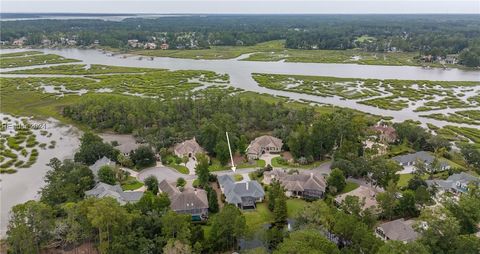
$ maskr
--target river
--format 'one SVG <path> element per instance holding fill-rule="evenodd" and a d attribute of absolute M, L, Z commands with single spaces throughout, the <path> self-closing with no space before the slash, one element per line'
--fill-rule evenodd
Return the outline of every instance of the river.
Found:
<path fill-rule="evenodd" d="M 448 69 L 435 68 L 427 69 L 421 67 L 407 66 L 390 66 L 322 63 L 301 63 L 246 61 L 240 61 L 249 54 L 245 54 L 235 59 L 217 60 L 203 60 L 157 57 L 151 60 L 144 57 L 142 61 L 135 56 L 114 55 L 106 54 L 98 50 L 88 49 L 38 49 L 46 53 L 57 54 L 67 58 L 79 59 L 85 64 L 98 64 L 133 67 L 160 68 L 174 70 L 207 70 L 230 75 L 230 85 L 249 91 L 287 97 L 296 100 L 303 100 L 327 104 L 334 106 L 349 108 L 378 115 L 392 117 L 393 121 L 416 120 L 423 124 L 430 123 L 440 127 L 450 124 L 459 126 L 472 127 L 479 127 L 474 125 L 453 123 L 423 117 L 419 115 L 427 115 L 431 113 L 451 113 L 458 109 L 445 109 L 422 112 L 414 112 L 413 108 L 422 104 L 414 104 L 407 108 L 399 111 L 382 109 L 371 106 L 360 104 L 355 100 L 346 100 L 339 97 L 326 97 L 276 90 L 260 87 L 252 77 L 252 73 L 280 74 L 322 76 L 328 76 L 350 78 L 397 79 L 406 80 L 464 81 L 479 81 L 479 86 L 475 89 L 477 94 L 480 89 L 480 71 L 476 70 Z M 18 69 L 35 68 L 39 66 L 14 68 L 0 70 L 0 72 Z M 0 52 L 12 52 L 16 50 L 1 50 Z M 4 74 L 3 77 L 13 76 Z"/>

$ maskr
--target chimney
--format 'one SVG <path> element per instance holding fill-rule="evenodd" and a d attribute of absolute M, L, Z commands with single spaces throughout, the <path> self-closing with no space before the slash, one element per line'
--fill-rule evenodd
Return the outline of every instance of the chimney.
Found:
<path fill-rule="evenodd" d="M 310 172 L 310 177 L 313 178 L 313 172 Z"/>
<path fill-rule="evenodd" d="M 194 194 L 197 195 L 197 189 L 195 187 L 194 192 Z"/>
<path fill-rule="evenodd" d="M 248 190 L 249 182 L 246 182 L 246 190 Z"/>

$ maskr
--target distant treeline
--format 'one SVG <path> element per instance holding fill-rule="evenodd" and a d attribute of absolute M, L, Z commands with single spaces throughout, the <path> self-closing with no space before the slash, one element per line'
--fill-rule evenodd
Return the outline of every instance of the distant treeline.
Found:
<path fill-rule="evenodd" d="M 368 51 L 415 51 L 436 56 L 461 53 L 464 65 L 477 66 L 480 62 L 480 21 L 477 15 L 209 15 L 203 16 L 179 16 L 163 17 L 155 19 L 133 18 L 126 19 L 120 22 L 97 20 L 48 20 L 2 21 L 1 41 L 12 41 L 23 36 L 27 37 L 27 44 L 40 44 L 44 37 L 56 42 L 62 37 L 77 39 L 77 45 L 91 45 L 97 39 L 101 45 L 117 48 L 126 47 L 128 39 L 137 39 L 141 41 L 160 41 L 168 43 L 171 48 L 207 48 L 214 45 L 250 45 L 271 40 L 286 39 L 286 48 L 303 49 L 348 49 L 360 47 Z"/>

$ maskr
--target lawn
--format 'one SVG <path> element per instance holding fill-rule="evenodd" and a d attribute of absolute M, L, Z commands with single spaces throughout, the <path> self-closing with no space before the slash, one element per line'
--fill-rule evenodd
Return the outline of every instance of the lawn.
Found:
<path fill-rule="evenodd" d="M 234 176 L 233 176 L 235 181 L 238 182 L 242 181 L 244 179 L 242 175 L 238 174 L 234 174 Z"/>
<path fill-rule="evenodd" d="M 258 203 L 256 209 L 251 211 L 242 211 L 246 219 L 247 229 L 248 234 L 252 234 L 263 226 L 264 224 L 271 223 L 273 219 L 273 214 L 268 209 L 267 202 Z M 294 218 L 299 212 L 303 210 L 308 203 L 301 199 L 287 199 L 287 213 L 289 218 Z"/>
<path fill-rule="evenodd" d="M 347 193 L 354 190 L 359 187 L 359 184 L 353 182 L 347 181 L 346 184 L 345 188 L 338 194 L 342 194 Z"/>
<path fill-rule="evenodd" d="M 121 183 L 121 186 L 124 191 L 129 190 L 135 190 L 143 186 L 144 184 L 140 182 L 135 178 L 131 176 L 129 176 L 125 181 Z"/>
<path fill-rule="evenodd" d="M 253 163 L 247 162 L 237 165 L 236 166 L 237 169 L 248 168 L 261 168 L 265 167 L 266 163 L 264 160 L 254 160 Z"/>
<path fill-rule="evenodd" d="M 31 55 L 15 57 L 2 57 L 2 61 L 0 63 L 0 68 L 10 68 L 28 66 L 40 65 L 49 64 L 66 63 L 73 62 L 77 62 L 80 60 L 65 58 L 61 56 L 53 54 L 31 54 Z"/>
<path fill-rule="evenodd" d="M 168 165 L 168 166 L 173 168 L 180 173 L 185 174 L 189 174 L 189 170 L 186 166 L 178 164 L 172 164 L 174 163 Z"/>
<path fill-rule="evenodd" d="M 315 161 L 315 162 L 304 165 L 301 165 L 297 163 L 296 163 L 281 164 L 279 161 L 280 157 L 276 157 L 272 158 L 272 167 L 277 168 L 286 168 L 305 169 L 311 169 L 319 166 L 320 165 L 326 161 Z"/>

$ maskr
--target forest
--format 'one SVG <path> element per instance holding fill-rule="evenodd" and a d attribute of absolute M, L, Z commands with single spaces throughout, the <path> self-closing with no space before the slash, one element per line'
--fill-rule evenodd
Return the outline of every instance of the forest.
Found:
<path fill-rule="evenodd" d="M 134 39 L 145 42 L 150 41 L 165 42 L 169 44 L 171 49 L 208 48 L 221 45 L 232 46 L 252 45 L 263 42 L 281 39 L 286 40 L 286 48 L 311 50 L 318 49 L 330 49 L 341 50 L 357 48 L 373 52 L 419 52 L 424 55 L 431 55 L 435 57 L 444 57 L 448 54 L 459 54 L 460 64 L 472 67 L 480 65 L 480 22 L 475 15 L 307 15 L 216 15 L 194 16 L 173 16 L 154 19 L 129 18 L 120 22 L 96 20 L 66 20 L 2 21 L 1 41 L 11 41 L 26 36 L 28 45 L 40 45 L 45 38 L 57 43 L 61 38 L 76 39 L 77 45 L 88 46 L 99 40 L 100 45 L 115 48 L 127 48 L 127 40 Z"/>

